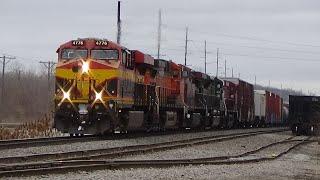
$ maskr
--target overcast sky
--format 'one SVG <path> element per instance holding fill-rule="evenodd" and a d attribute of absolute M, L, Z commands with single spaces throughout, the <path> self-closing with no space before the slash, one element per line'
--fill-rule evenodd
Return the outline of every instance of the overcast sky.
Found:
<path fill-rule="evenodd" d="M 161 53 L 163 59 L 171 59 L 178 63 L 184 63 L 184 50 L 185 26 L 189 26 L 189 35 L 187 64 L 195 69 L 204 71 L 204 41 L 207 40 L 207 60 L 209 64 L 207 70 L 212 76 L 216 74 L 215 60 L 217 47 L 220 51 L 219 56 L 220 64 L 219 75 L 224 76 L 224 61 L 227 60 L 227 76 L 231 76 L 231 69 L 234 68 L 234 74 L 254 84 L 254 76 L 256 76 L 258 84 L 268 85 L 270 80 L 270 86 L 288 88 L 301 89 L 305 92 L 310 91 L 320 95 L 320 85 L 319 80 L 320 70 L 320 0 L 314 0 L 179 0 L 122 0 L 122 44 L 130 49 L 139 49 L 152 55 L 156 55 L 158 9 L 162 8 L 162 30 Z M 55 52 L 59 45 L 72 39 L 87 37 L 96 37 L 116 40 L 116 19 L 117 1 L 107 0 L 56 0 L 52 1 L 36 0 L 23 1 L 19 0 L 0 0 L 0 7 L 0 54 L 9 54 L 17 57 L 16 61 L 29 68 L 35 66 L 39 68 L 39 60 L 47 61 L 51 60 L 56 61 L 57 57 Z"/>

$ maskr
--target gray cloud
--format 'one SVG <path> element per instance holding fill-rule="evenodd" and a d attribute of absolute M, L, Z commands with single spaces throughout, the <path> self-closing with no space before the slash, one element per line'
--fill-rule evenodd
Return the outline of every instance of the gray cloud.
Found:
<path fill-rule="evenodd" d="M 309 89 L 319 94 L 320 88 L 318 81 L 318 68 L 320 64 L 320 38 L 319 34 L 320 28 L 320 0 L 226 0 L 222 1 L 214 0 L 190 0 L 182 1 L 157 0 L 153 1 L 147 0 L 138 0 L 130 1 L 126 0 L 122 2 L 123 36 L 123 44 L 129 48 L 143 50 L 148 53 L 155 54 L 156 48 L 157 12 L 160 7 L 163 12 L 163 33 L 162 50 L 163 58 L 168 58 L 183 64 L 184 27 L 189 25 L 190 35 L 188 63 L 197 69 L 203 69 L 203 41 L 208 40 L 208 61 L 214 61 L 216 48 L 220 48 L 222 61 L 226 58 L 227 60 L 229 74 L 233 66 L 236 75 L 240 72 L 243 79 L 253 82 L 255 74 L 259 83 L 267 85 L 270 80 L 274 86 L 292 87 L 298 89 Z M 8 53 L 36 60 L 21 60 L 23 64 L 37 64 L 38 59 L 51 60 L 56 58 L 55 51 L 60 44 L 66 41 L 80 37 L 103 37 L 114 40 L 116 32 L 116 1 L 108 1 L 96 0 L 88 1 L 82 0 L 72 1 L 61 0 L 51 1 L 31 0 L 27 1 L 9 0 L 1 0 L 0 5 L 0 20 L 1 24 L 0 43 L 0 53 Z M 215 63 L 208 65 L 208 70 L 215 75 Z M 302 45 L 303 44 L 314 45 L 315 47 Z M 263 39 L 268 41 L 261 41 L 257 39 Z M 294 45 L 290 43 L 295 43 L 300 45 Z"/>

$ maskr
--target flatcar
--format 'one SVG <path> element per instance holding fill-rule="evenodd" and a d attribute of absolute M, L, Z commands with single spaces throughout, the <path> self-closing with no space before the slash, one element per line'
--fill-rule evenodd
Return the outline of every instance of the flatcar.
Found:
<path fill-rule="evenodd" d="M 71 135 L 94 134 L 102 134 L 110 132 L 147 131 L 157 131 L 169 129 L 188 128 L 212 128 L 220 123 L 223 110 L 223 81 L 205 74 L 167 60 L 156 59 L 138 50 L 131 50 L 106 39 L 87 38 L 68 41 L 57 49 L 58 61 L 55 71 L 55 102 L 54 125 L 58 130 Z"/>
<path fill-rule="evenodd" d="M 320 127 L 320 97 L 318 96 L 296 96 L 290 95 L 289 98 L 289 121 L 291 128 L 293 134 L 302 135 L 300 134 L 311 135 L 319 135 Z"/>

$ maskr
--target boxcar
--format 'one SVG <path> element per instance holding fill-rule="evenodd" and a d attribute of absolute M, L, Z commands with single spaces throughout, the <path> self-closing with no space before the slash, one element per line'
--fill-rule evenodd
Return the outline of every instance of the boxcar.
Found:
<path fill-rule="evenodd" d="M 254 93 L 255 113 L 255 122 L 257 122 L 259 126 L 263 126 L 267 125 L 268 126 L 272 126 L 279 125 L 283 123 L 282 112 L 283 101 L 281 97 L 278 95 L 268 91 L 264 90 L 255 90 Z"/>
<path fill-rule="evenodd" d="M 231 101 L 235 103 L 236 115 L 236 120 L 237 120 L 236 124 L 241 127 L 242 126 L 248 127 L 254 125 L 254 95 L 253 85 L 238 78 L 220 78 L 225 81 L 224 82 L 225 90 L 230 88 L 229 92 L 234 92 L 234 97 L 233 95 L 234 101 Z M 224 96 L 226 97 L 224 98 L 230 98 L 228 97 Z"/>
<path fill-rule="evenodd" d="M 291 127 L 293 133 L 298 135 L 302 134 L 311 135 L 315 135 L 315 134 L 319 135 L 320 113 L 320 96 L 294 96 L 290 95 L 289 98 L 289 120 Z"/>

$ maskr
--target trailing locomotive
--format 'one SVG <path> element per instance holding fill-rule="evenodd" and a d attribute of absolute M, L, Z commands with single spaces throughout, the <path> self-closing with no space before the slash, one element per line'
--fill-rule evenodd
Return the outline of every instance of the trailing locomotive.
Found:
<path fill-rule="evenodd" d="M 65 133 L 76 134 L 100 134 L 117 131 L 121 132 L 142 130 L 147 131 L 153 131 L 182 128 L 209 128 L 219 126 L 224 109 L 223 100 L 223 82 L 217 78 L 213 78 L 203 73 L 194 71 L 189 68 L 170 61 L 155 58 L 136 50 L 130 50 L 105 39 L 83 39 L 73 40 L 61 45 L 57 51 L 58 55 L 58 61 L 55 74 L 56 80 L 54 126 L 59 130 Z"/>
<path fill-rule="evenodd" d="M 318 96 L 294 96 L 290 95 L 289 98 L 289 118 L 290 124 L 293 134 L 297 134 L 298 135 L 302 134 L 313 135 L 319 135 L 320 133 L 320 97 Z"/>

